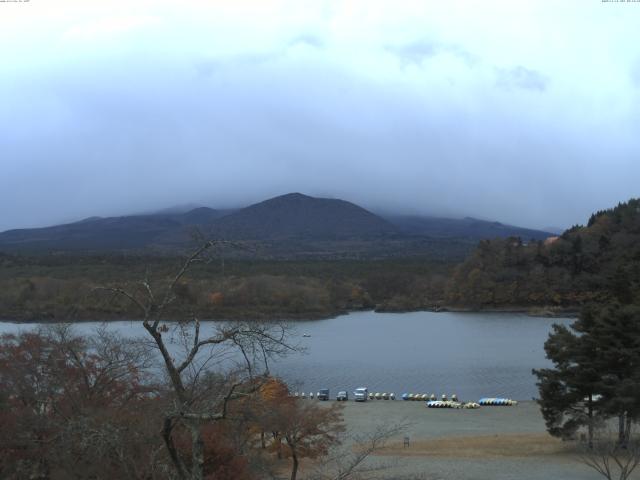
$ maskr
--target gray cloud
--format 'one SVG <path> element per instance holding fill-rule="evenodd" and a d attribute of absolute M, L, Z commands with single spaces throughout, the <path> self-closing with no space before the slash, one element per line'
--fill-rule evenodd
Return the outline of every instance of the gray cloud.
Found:
<path fill-rule="evenodd" d="M 570 19 L 545 6 L 508 10 L 514 18 L 492 16 L 487 25 L 472 8 L 453 14 L 446 2 L 425 6 L 416 1 L 402 13 L 402 5 L 366 5 L 367 14 L 338 2 L 309 15 L 310 6 L 291 12 L 289 4 L 273 17 L 248 16 L 246 2 L 201 3 L 189 14 L 181 13 L 196 3 L 175 7 L 175 17 L 146 6 L 159 21 L 138 23 L 124 15 L 105 23 L 98 12 L 78 21 L 83 41 L 66 36 L 67 24 L 35 11 L 14 25 L 0 16 L 3 38 L 0 80 L 0 229 L 51 224 L 96 215 L 125 214 L 190 203 L 222 207 L 240 206 L 291 191 L 344 198 L 374 209 L 438 215 L 475 216 L 531 227 L 566 226 L 586 221 L 590 213 L 638 195 L 637 180 L 640 176 L 637 91 L 628 78 L 637 79 L 637 40 L 633 16 L 611 17 L 603 23 L 601 6 L 565 6 L 585 13 Z M 530 22 L 518 42 L 513 42 L 513 23 Z M 562 38 L 561 44 L 540 42 L 550 30 Z M 70 1 L 63 16 L 83 15 Z M 432 41 L 402 43 L 405 38 L 426 38 Z"/>
<path fill-rule="evenodd" d="M 503 68 L 496 68 L 496 86 L 509 90 L 517 88 L 542 92 L 546 90 L 549 82 L 549 78 L 535 70 L 529 69 L 522 66 L 518 66 L 507 69 Z"/>
<path fill-rule="evenodd" d="M 302 45 L 311 47 L 316 48 L 324 48 L 325 43 L 321 37 L 311 34 L 302 34 L 295 37 L 290 41 L 288 42 L 288 46 L 291 47 Z"/>
<path fill-rule="evenodd" d="M 496 98 L 475 98 L 473 112 L 466 103 L 458 105 L 437 97 L 421 102 L 410 89 L 396 90 L 325 66 L 303 71 L 281 63 L 258 70 L 242 62 L 220 75 L 190 79 L 188 74 L 132 66 L 107 82 L 88 64 L 82 74 L 49 76 L 32 86 L 42 97 L 25 102 L 26 91 L 11 102 L 23 115 L 11 118 L 13 135 L 0 138 L 0 147 L 11 160 L 11 171 L 0 180 L 1 204 L 17 206 L 3 214 L 1 228 L 46 224 L 94 215 L 123 214 L 191 202 L 219 207 L 237 206 L 291 191 L 345 198 L 372 208 L 429 214 L 484 217 L 526 226 L 567 225 L 585 220 L 591 211 L 613 204 L 635 192 L 640 165 L 613 153 L 598 140 L 603 134 L 601 125 L 577 130 L 559 115 L 552 121 L 541 121 L 513 122 L 511 107 Z M 629 152 L 640 151 L 637 140 L 618 140 Z M 40 108 L 55 96 L 60 110 Z M 10 125 L 0 122 L 5 132 Z"/>
<path fill-rule="evenodd" d="M 227 68 L 234 68 L 252 66 L 260 66 L 276 60 L 280 58 L 282 54 L 279 52 L 267 52 L 265 53 L 256 53 L 236 55 L 232 55 L 202 60 L 195 62 L 194 66 L 198 74 L 204 76 L 208 76 L 221 71 Z"/>
<path fill-rule="evenodd" d="M 259 53 L 249 53 L 230 55 L 201 60 L 195 63 L 195 69 L 199 75 L 207 76 L 227 68 L 250 67 L 254 66 L 259 67 L 282 59 L 286 54 L 289 49 L 301 46 L 310 47 L 316 49 L 320 49 L 324 47 L 324 41 L 318 36 L 305 33 L 296 36 L 287 41 L 283 47 Z"/>
<path fill-rule="evenodd" d="M 467 50 L 458 45 L 435 42 L 431 42 L 422 40 L 405 44 L 392 46 L 387 46 L 386 50 L 398 57 L 402 65 L 415 65 L 422 66 L 425 62 L 434 57 L 440 55 L 450 55 L 462 61 L 469 66 L 473 66 L 479 61 L 478 57 Z"/>

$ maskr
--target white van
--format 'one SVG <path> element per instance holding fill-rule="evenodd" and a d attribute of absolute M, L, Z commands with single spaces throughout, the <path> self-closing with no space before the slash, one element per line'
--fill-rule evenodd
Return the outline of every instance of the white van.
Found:
<path fill-rule="evenodd" d="M 367 401 L 368 397 L 368 389 L 365 387 L 361 387 L 354 390 L 354 400 L 357 401 Z"/>

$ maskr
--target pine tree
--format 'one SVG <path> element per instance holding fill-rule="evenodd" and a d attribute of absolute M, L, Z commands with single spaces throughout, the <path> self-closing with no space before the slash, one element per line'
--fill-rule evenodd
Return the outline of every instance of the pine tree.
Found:
<path fill-rule="evenodd" d="M 619 421 L 619 441 L 622 445 L 628 440 L 631 424 L 640 418 L 640 306 L 611 304 L 604 306 L 585 308 L 578 320 L 568 328 L 556 324 L 545 345 L 546 356 L 554 363 L 554 368 L 533 370 L 537 377 L 540 396 L 539 403 L 550 434 L 563 438 L 573 437 L 580 428 L 587 426 L 590 446 L 592 444 L 594 428 L 606 418 L 617 417 Z"/>
<path fill-rule="evenodd" d="M 598 360 L 600 364 L 603 386 L 603 406 L 607 414 L 618 418 L 618 440 L 620 444 L 626 444 L 629 438 L 631 423 L 640 419 L 640 306 L 614 304 L 599 308 L 586 309 L 583 315 L 583 321 L 586 325 L 584 332 L 598 344 Z"/>
<path fill-rule="evenodd" d="M 534 370 L 534 374 L 538 377 L 538 384 L 540 395 L 539 403 L 548 430 L 551 435 L 566 439 L 574 437 L 580 427 L 587 427 L 589 444 L 592 445 L 594 429 L 602 413 L 601 394 L 604 388 L 596 358 L 597 346 L 587 338 L 578 335 L 563 325 L 554 325 L 554 330 L 545 344 L 546 355 L 554 364 L 556 368 L 548 369 Z M 578 321 L 571 326 L 574 331 Z"/>

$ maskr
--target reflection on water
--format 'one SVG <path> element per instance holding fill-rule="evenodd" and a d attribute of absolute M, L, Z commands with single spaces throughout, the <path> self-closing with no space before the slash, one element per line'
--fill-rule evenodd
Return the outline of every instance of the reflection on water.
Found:
<path fill-rule="evenodd" d="M 352 390 L 359 386 L 367 386 L 370 391 L 394 392 L 398 395 L 404 392 L 448 394 L 456 393 L 461 399 L 477 399 L 483 396 L 504 396 L 524 400 L 537 396 L 532 369 L 547 366 L 543 346 L 553 323 L 570 323 L 571 319 L 543 319 L 514 314 L 412 312 L 400 314 L 359 312 L 326 320 L 296 322 L 297 341 L 307 348 L 306 354 L 290 356 L 273 364 L 272 371 L 286 379 L 294 390 L 315 391 L 322 387 L 330 388 L 333 396 L 339 390 Z M 145 334 L 139 322 L 112 322 L 108 327 L 129 336 L 137 336 Z M 19 325 L 0 322 L 0 333 L 34 328 L 34 325 Z M 77 328 L 84 333 L 90 333 L 99 323 L 82 323 Z M 210 328 L 215 322 L 208 322 Z"/>

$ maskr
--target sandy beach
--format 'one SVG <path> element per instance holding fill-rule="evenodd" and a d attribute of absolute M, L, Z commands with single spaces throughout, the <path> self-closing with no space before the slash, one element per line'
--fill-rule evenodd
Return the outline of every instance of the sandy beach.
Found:
<path fill-rule="evenodd" d="M 363 403 L 345 402 L 344 417 L 349 431 L 364 433 L 383 423 L 391 424 L 408 423 L 405 433 L 390 440 L 385 448 L 376 455 L 372 461 L 391 465 L 382 476 L 389 478 L 396 476 L 415 475 L 428 480 L 442 479 L 471 480 L 543 480 L 552 479 L 575 480 L 595 480 L 602 477 L 581 463 L 577 453 L 578 446 L 569 442 L 563 442 L 548 435 L 538 407 L 534 402 L 522 402 L 512 407 L 483 407 L 477 410 L 428 409 L 423 402 L 373 400 Z M 404 446 L 404 435 L 409 436 L 409 447 Z"/>

